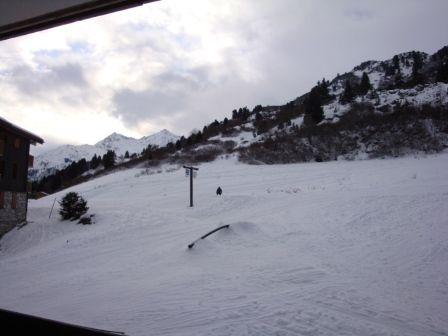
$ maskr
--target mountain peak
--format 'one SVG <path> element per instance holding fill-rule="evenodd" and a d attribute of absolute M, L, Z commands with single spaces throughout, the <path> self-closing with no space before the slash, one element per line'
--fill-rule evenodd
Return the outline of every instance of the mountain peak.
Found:
<path fill-rule="evenodd" d="M 162 129 L 162 130 L 158 132 L 141 138 L 140 140 L 148 144 L 154 145 L 159 147 L 164 146 L 170 142 L 174 142 L 178 140 L 180 137 L 174 134 L 168 130 L 166 129 Z"/>
<path fill-rule="evenodd" d="M 116 132 L 114 132 L 112 133 L 104 139 L 102 140 L 109 139 L 118 139 L 125 138 L 123 139 L 128 139 L 130 138 L 126 136 Z"/>

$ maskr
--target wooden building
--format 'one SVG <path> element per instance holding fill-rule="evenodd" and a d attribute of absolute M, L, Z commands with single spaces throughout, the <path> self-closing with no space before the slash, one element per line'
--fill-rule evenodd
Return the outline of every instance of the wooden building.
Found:
<path fill-rule="evenodd" d="M 28 169 L 33 163 L 33 157 L 29 155 L 30 145 L 43 144 L 43 139 L 15 125 L 0 117 L 0 237 L 14 227 L 26 221 L 29 188 L 27 181 Z"/>

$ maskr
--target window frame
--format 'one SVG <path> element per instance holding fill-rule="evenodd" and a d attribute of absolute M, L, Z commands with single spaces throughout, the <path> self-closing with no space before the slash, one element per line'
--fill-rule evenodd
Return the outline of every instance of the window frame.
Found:
<path fill-rule="evenodd" d="M 4 157 L 5 156 L 6 142 L 6 138 L 5 134 L 0 132 L 0 157 Z"/>
<path fill-rule="evenodd" d="M 5 161 L 4 159 L 0 157 L 0 181 L 4 178 L 5 174 Z"/>
<path fill-rule="evenodd" d="M 12 174 L 11 176 L 12 180 L 17 181 L 18 179 L 19 171 L 19 167 L 18 162 L 13 162 L 12 165 Z"/>
<path fill-rule="evenodd" d="M 14 148 L 16 149 L 20 149 L 21 145 L 21 139 L 19 137 L 15 137 L 17 138 L 14 138 Z"/>
<path fill-rule="evenodd" d="M 12 192 L 11 201 L 11 209 L 17 209 L 17 192 Z"/>

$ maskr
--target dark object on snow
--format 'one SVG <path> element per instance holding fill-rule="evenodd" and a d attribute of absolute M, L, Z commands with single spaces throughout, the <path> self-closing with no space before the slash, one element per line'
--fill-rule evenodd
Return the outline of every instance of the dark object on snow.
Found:
<path fill-rule="evenodd" d="M 222 191 L 221 187 L 218 187 L 216 191 L 217 196 L 218 195 L 222 195 Z"/>
<path fill-rule="evenodd" d="M 4 332 L 9 335 L 26 335 L 41 336 L 53 335 L 76 336 L 117 335 L 125 335 L 124 333 L 95 329 L 57 321 L 48 319 L 1 309 L 0 310 L 0 324 Z"/>
<path fill-rule="evenodd" d="M 193 182 L 194 172 L 199 170 L 200 169 L 195 167 L 189 166 L 183 166 L 188 172 L 188 174 L 190 178 L 190 207 L 193 207 Z"/>
<path fill-rule="evenodd" d="M 93 214 L 89 216 L 81 217 L 79 221 L 77 222 L 80 224 L 86 225 L 87 224 L 94 224 L 93 220 L 92 220 L 94 216 L 94 214 Z"/>
<path fill-rule="evenodd" d="M 229 228 L 230 225 L 228 224 L 219 227 L 213 230 L 202 236 L 201 237 L 190 244 L 189 243 L 188 248 L 191 249 L 195 244 L 197 242 L 202 239 L 204 239 L 210 235 L 220 230 L 225 228 Z"/>
<path fill-rule="evenodd" d="M 78 219 L 86 213 L 89 208 L 87 206 L 87 202 L 80 196 L 75 192 L 68 192 L 59 203 L 61 207 L 59 213 L 64 220 L 71 219 L 73 220 Z"/>

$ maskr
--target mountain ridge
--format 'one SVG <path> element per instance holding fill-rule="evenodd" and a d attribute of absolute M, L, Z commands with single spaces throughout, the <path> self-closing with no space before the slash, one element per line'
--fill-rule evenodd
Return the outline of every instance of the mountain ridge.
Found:
<path fill-rule="evenodd" d="M 93 145 L 86 144 L 78 145 L 65 144 L 44 152 L 35 157 L 35 163 L 33 168 L 29 170 L 30 179 L 34 180 L 38 180 L 45 176 L 53 173 L 57 170 L 63 169 L 71 163 L 83 159 L 90 160 L 94 155 L 103 156 L 109 150 L 113 150 L 118 157 L 124 156 L 127 151 L 130 154 L 136 153 L 138 154 L 149 145 L 162 147 L 170 142 L 174 142 L 180 137 L 164 129 L 156 133 L 136 139 L 114 132 Z"/>

